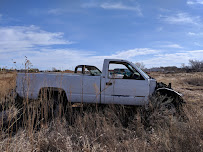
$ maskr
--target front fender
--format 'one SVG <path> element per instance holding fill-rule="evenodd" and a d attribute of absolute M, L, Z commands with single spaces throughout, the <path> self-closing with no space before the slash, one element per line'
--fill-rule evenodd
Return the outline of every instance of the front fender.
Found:
<path fill-rule="evenodd" d="M 162 95 L 166 95 L 173 98 L 174 99 L 173 102 L 177 104 L 177 103 L 181 104 L 186 103 L 183 99 L 183 95 L 180 93 L 172 89 L 168 88 L 158 88 L 155 92 L 155 94 L 160 93 Z"/>
<path fill-rule="evenodd" d="M 183 94 L 180 93 L 172 89 L 168 88 L 160 88 L 156 89 L 156 92 L 162 92 L 168 94 L 166 93 L 174 94 L 179 95 L 177 96 L 183 97 Z"/>

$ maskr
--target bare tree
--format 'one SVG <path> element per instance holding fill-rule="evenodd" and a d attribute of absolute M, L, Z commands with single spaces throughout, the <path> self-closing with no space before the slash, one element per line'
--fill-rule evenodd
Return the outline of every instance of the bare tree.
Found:
<path fill-rule="evenodd" d="M 54 67 L 52 67 L 52 72 L 61 72 L 61 70 L 59 70 Z"/>
<path fill-rule="evenodd" d="M 192 71 L 199 72 L 203 72 L 203 59 L 202 61 L 194 60 L 189 60 L 190 67 Z"/>
<path fill-rule="evenodd" d="M 142 62 L 136 62 L 135 65 L 141 69 L 144 69 L 145 67 L 144 63 Z"/>

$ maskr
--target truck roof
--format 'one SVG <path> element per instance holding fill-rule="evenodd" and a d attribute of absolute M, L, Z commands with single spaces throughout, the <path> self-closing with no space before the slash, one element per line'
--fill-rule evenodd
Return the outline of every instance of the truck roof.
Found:
<path fill-rule="evenodd" d="M 127 60 L 119 59 L 104 59 L 104 61 L 112 61 L 125 62 L 129 62 Z"/>

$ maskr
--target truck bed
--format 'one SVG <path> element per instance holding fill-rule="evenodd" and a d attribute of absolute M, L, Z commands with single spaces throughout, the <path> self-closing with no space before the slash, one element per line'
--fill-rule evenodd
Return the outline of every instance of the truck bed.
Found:
<path fill-rule="evenodd" d="M 31 99 L 37 99 L 39 94 L 40 89 L 45 88 L 57 88 L 61 89 L 65 91 L 68 99 L 71 102 L 81 102 L 85 100 L 88 100 L 85 102 L 91 102 L 95 99 L 97 90 L 96 89 L 96 88 L 100 88 L 100 76 L 92 76 L 80 74 L 66 73 L 18 73 L 17 76 L 17 86 L 16 90 L 19 95 L 23 97 L 27 97 L 27 96 Z"/>

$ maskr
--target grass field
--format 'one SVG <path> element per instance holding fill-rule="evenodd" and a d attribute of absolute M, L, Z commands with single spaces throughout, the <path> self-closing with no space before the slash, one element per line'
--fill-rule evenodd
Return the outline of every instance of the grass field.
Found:
<path fill-rule="evenodd" d="M 65 116 L 61 118 L 58 117 L 51 120 L 36 122 L 40 123 L 40 127 L 33 127 L 34 122 L 33 115 L 34 104 L 25 102 L 21 110 L 23 113 L 23 118 L 20 114 L 20 110 L 15 107 L 15 100 L 11 90 L 15 88 L 15 79 L 16 73 L 0 73 L 0 101 L 1 105 L 0 130 L 0 151 L 83 151 L 139 151 L 203 151 L 203 73 L 174 73 L 170 74 L 156 73 L 151 73 L 150 75 L 158 80 L 167 84 L 171 81 L 173 89 L 183 94 L 184 94 L 184 99 L 187 103 L 184 107 L 184 112 L 187 116 L 187 120 L 183 120 L 166 112 L 162 113 L 155 111 L 149 115 L 150 124 L 146 127 L 143 117 L 143 107 L 132 108 L 131 111 L 126 109 L 122 106 L 108 106 L 104 108 L 100 108 L 93 106 L 87 106 L 85 109 L 73 110 Z M 21 120 L 19 120 L 19 116 L 21 116 Z"/>

